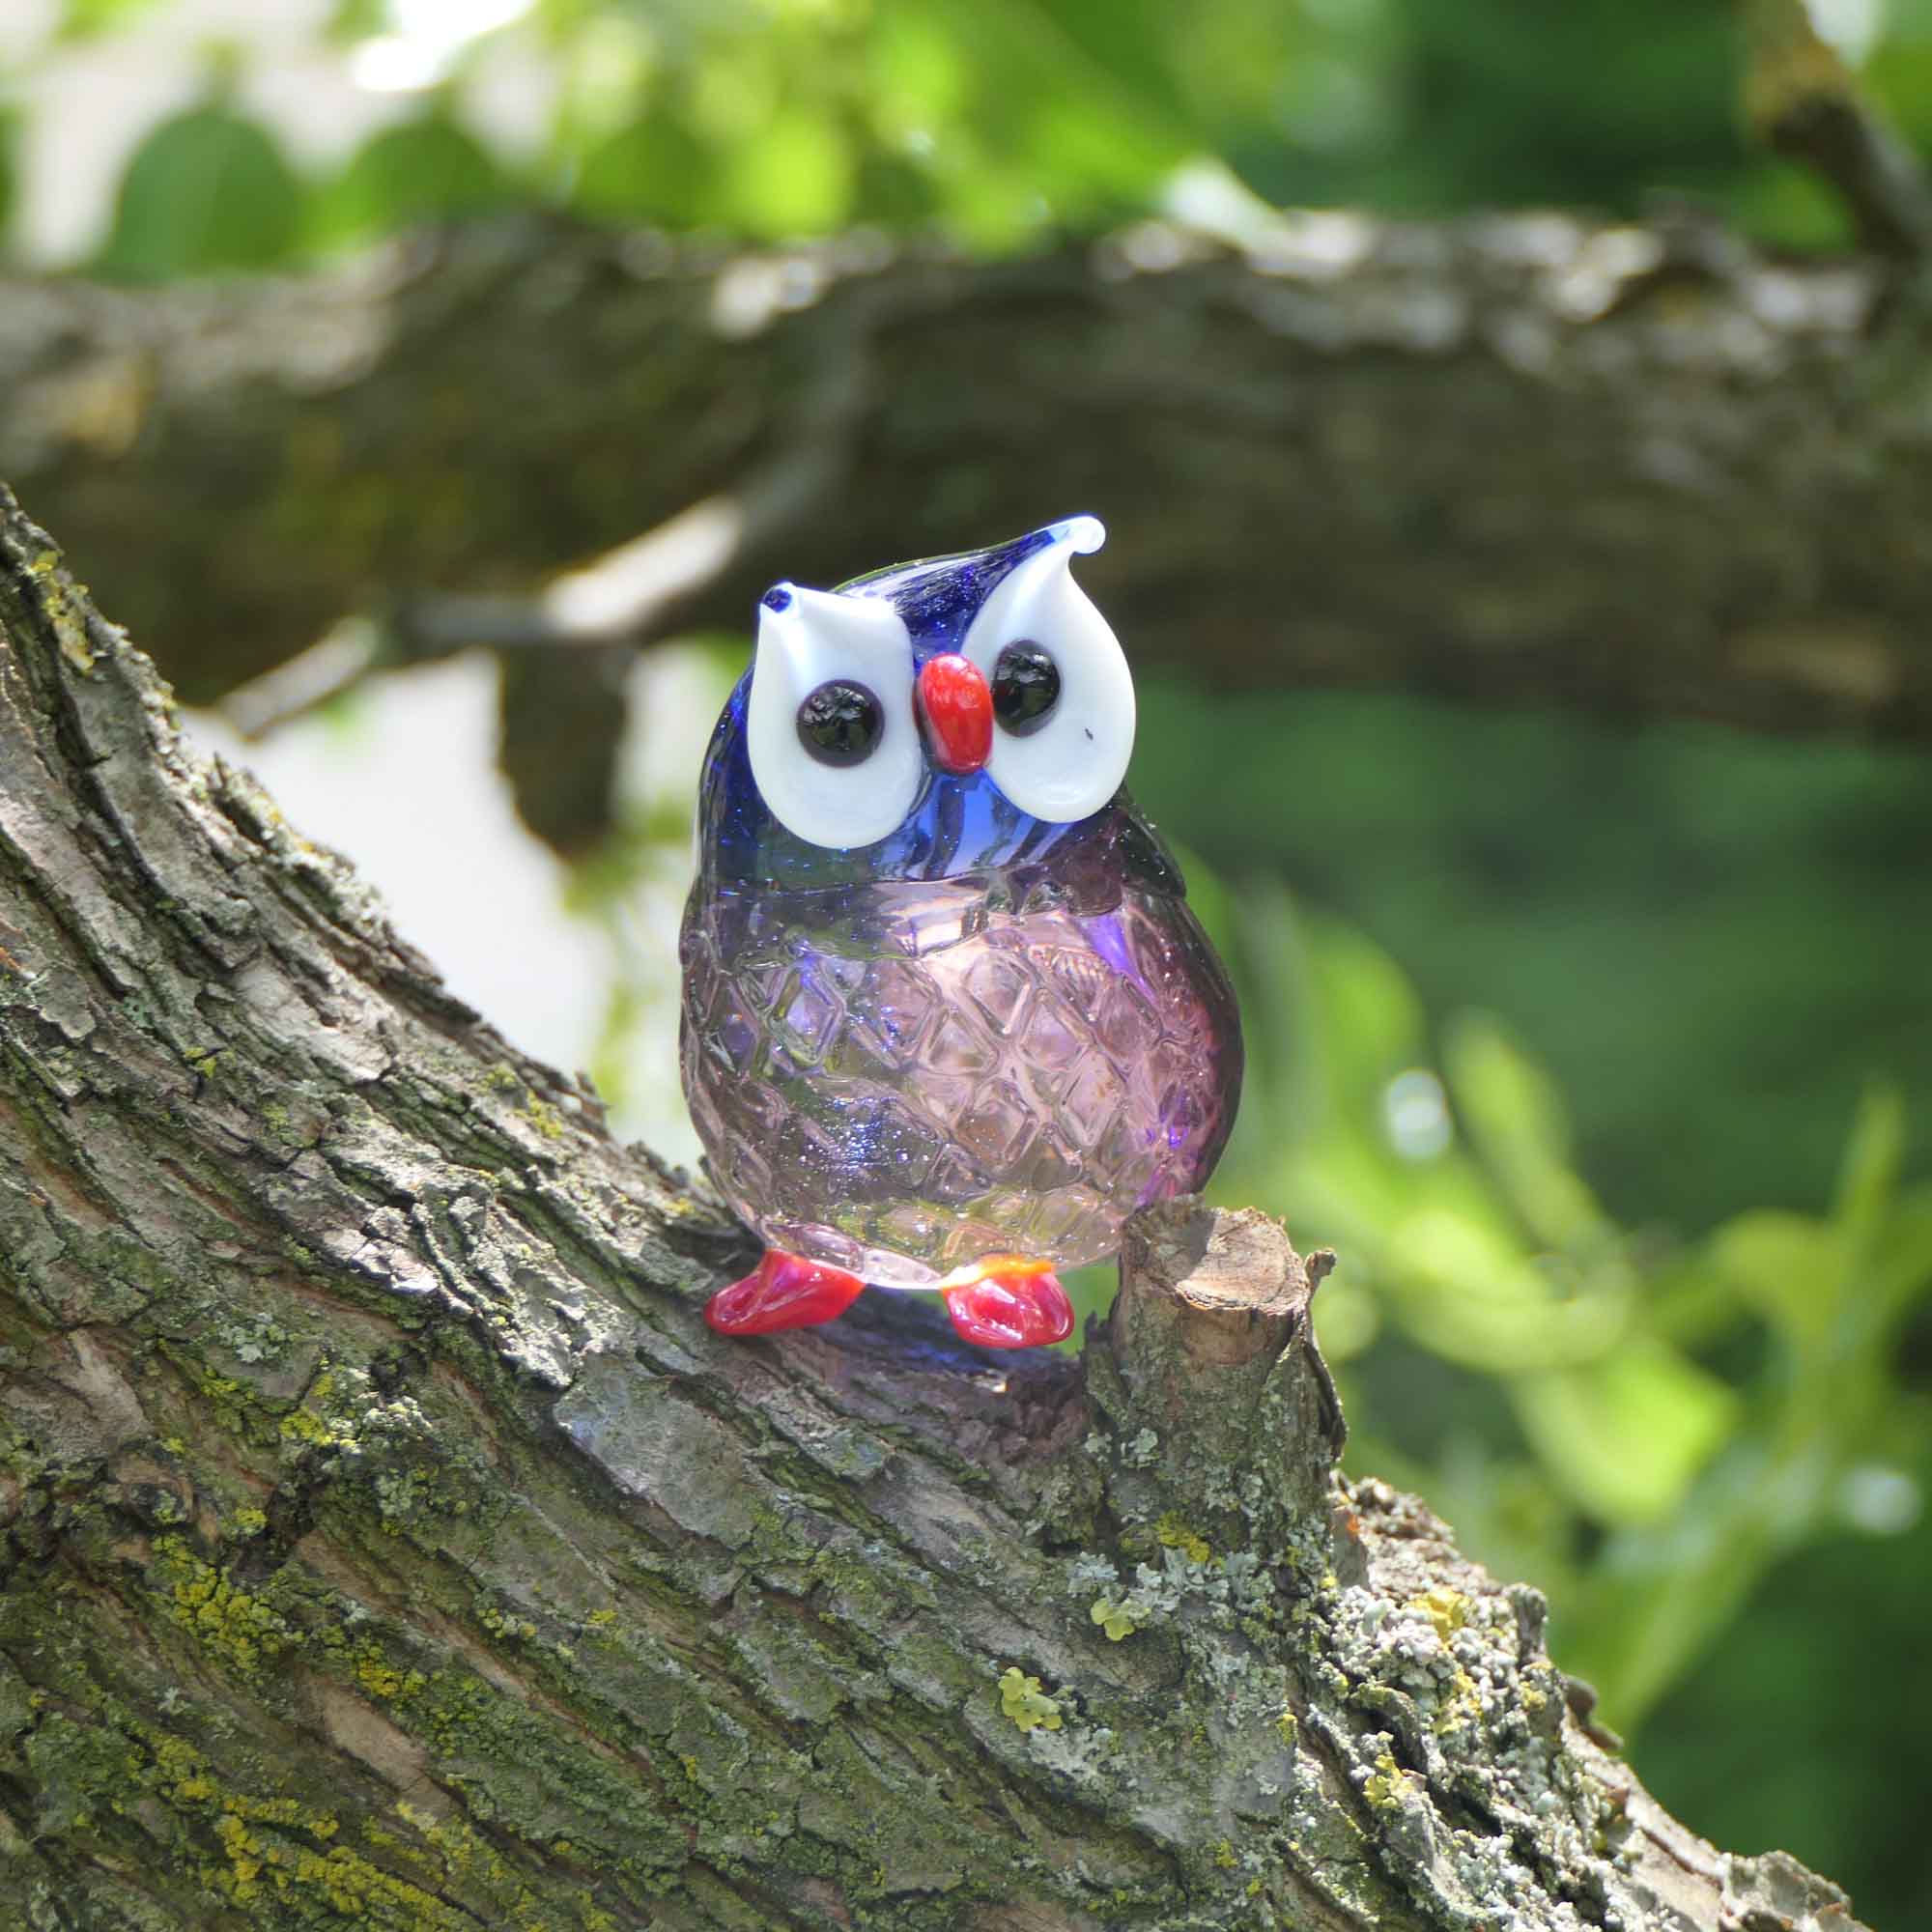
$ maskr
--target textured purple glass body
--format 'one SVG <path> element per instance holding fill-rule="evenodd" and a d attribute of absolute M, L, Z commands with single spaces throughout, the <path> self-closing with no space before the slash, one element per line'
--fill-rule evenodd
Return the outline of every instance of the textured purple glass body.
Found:
<path fill-rule="evenodd" d="M 698 878 L 684 922 L 683 1072 L 687 1096 L 714 1176 L 731 1205 L 772 1246 L 845 1268 L 885 1287 L 931 1288 L 952 1270 L 992 1254 L 1020 1254 L 1076 1266 L 1115 1253 L 1122 1222 L 1140 1205 L 1199 1188 L 1226 1144 L 1239 1092 L 1241 1049 L 1234 994 L 1221 965 L 1179 893 L 1118 861 L 1113 835 L 1097 831 L 1029 866 L 934 880 L 888 880 L 788 891 Z"/>

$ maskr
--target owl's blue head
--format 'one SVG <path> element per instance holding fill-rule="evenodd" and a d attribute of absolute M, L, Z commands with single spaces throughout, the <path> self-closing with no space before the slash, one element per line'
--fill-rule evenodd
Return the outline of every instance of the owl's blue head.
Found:
<path fill-rule="evenodd" d="M 1133 744 L 1136 709 L 1131 676 L 1112 629 L 1071 577 L 1072 557 L 1099 549 L 1105 531 L 1095 518 L 1078 516 L 984 551 L 899 565 L 825 592 L 779 583 L 762 600 L 753 664 L 730 696 L 712 739 L 699 790 L 699 856 L 716 880 L 806 888 L 898 879 L 933 879 L 1041 858 L 1067 834 L 1106 810 L 1120 790 Z"/>

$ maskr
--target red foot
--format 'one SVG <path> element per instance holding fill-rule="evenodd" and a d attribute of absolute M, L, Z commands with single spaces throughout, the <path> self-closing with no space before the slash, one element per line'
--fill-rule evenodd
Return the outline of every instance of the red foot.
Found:
<path fill-rule="evenodd" d="M 715 1294 L 705 1306 L 705 1320 L 717 1332 L 737 1337 L 820 1324 L 840 1315 L 866 1287 L 862 1279 L 846 1271 L 776 1250 L 767 1250 L 755 1271 Z"/>
<path fill-rule="evenodd" d="M 963 1339 L 985 1348 L 1017 1348 L 1062 1341 L 1073 1331 L 1073 1309 L 1055 1274 L 1042 1264 L 1022 1264 L 946 1290 L 943 1295 L 955 1329 Z"/>

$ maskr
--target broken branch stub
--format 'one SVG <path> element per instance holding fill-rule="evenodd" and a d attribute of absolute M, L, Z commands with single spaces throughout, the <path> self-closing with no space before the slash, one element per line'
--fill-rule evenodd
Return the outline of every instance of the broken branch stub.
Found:
<path fill-rule="evenodd" d="M 1241 1514 L 1289 1533 L 1298 1521 L 1326 1519 L 1331 1474 L 1347 1435 L 1338 1401 L 1313 1333 L 1309 1311 L 1315 1290 L 1334 1262 L 1325 1252 L 1304 1261 L 1280 1223 L 1254 1209 L 1212 1209 L 1192 1197 L 1148 1208 L 1127 1224 L 1122 1257 L 1122 1286 L 1110 1320 L 1108 1359 L 1139 1449 L 1130 1458 L 1176 1503 L 1208 1504 L 1225 1534 Z M 1106 1408 L 1105 1377 L 1090 1361 L 1090 1387 Z M 1211 1470 L 1218 1494 L 1203 1490 Z"/>

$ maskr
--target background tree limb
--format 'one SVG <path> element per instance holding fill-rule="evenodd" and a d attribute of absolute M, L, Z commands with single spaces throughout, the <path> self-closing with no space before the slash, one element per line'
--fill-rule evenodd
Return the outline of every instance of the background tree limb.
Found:
<path fill-rule="evenodd" d="M 1337 1482 L 1340 1419 L 1306 1320 L 1316 1278 L 1268 1221 L 1178 1206 L 1137 1223 L 1112 1324 L 1078 1359 L 963 1351 L 912 1297 L 870 1296 L 864 1318 L 775 1345 L 720 1343 L 696 1310 L 746 1249 L 729 1220 L 640 1151 L 611 1145 L 591 1094 L 518 1054 L 444 992 L 340 864 L 299 838 L 247 777 L 184 748 L 155 672 L 69 579 L 48 539 L 0 492 L 0 1897 L 8 1922 L 76 1929 L 808 1927 L 1484 1927 L 1853 1932 L 1843 1896 L 1783 1857 L 1726 1858 L 1662 1814 L 1588 1722 L 1588 1695 L 1548 1662 L 1537 1593 L 1496 1584 L 1457 1555 L 1442 1525 L 1380 1484 Z"/>
<path fill-rule="evenodd" d="M 295 657 L 354 610 L 384 620 L 357 663 L 483 642 L 546 651 L 558 677 L 608 689 L 609 667 L 573 665 L 569 648 L 744 624 L 758 592 L 781 575 L 826 582 L 913 550 L 953 548 L 1090 506 L 1114 529 L 1091 580 L 1138 658 L 1226 685 L 1388 684 L 1498 701 L 1557 700 L 1614 715 L 1691 715 L 1783 730 L 1851 726 L 1900 739 L 1932 735 L 1932 658 L 1922 615 L 1932 547 L 1932 450 L 1914 317 L 1876 326 L 1877 271 L 1852 263 L 1774 264 L 1692 219 L 1604 228 L 1554 214 L 1410 228 L 1331 214 L 1283 219 L 1239 252 L 1161 223 L 1028 260 L 973 264 L 850 239 L 781 255 L 742 256 L 527 221 L 428 237 L 312 279 L 132 294 L 67 281 L 0 287 L 0 469 L 48 507 L 188 697 L 208 702 Z"/>

